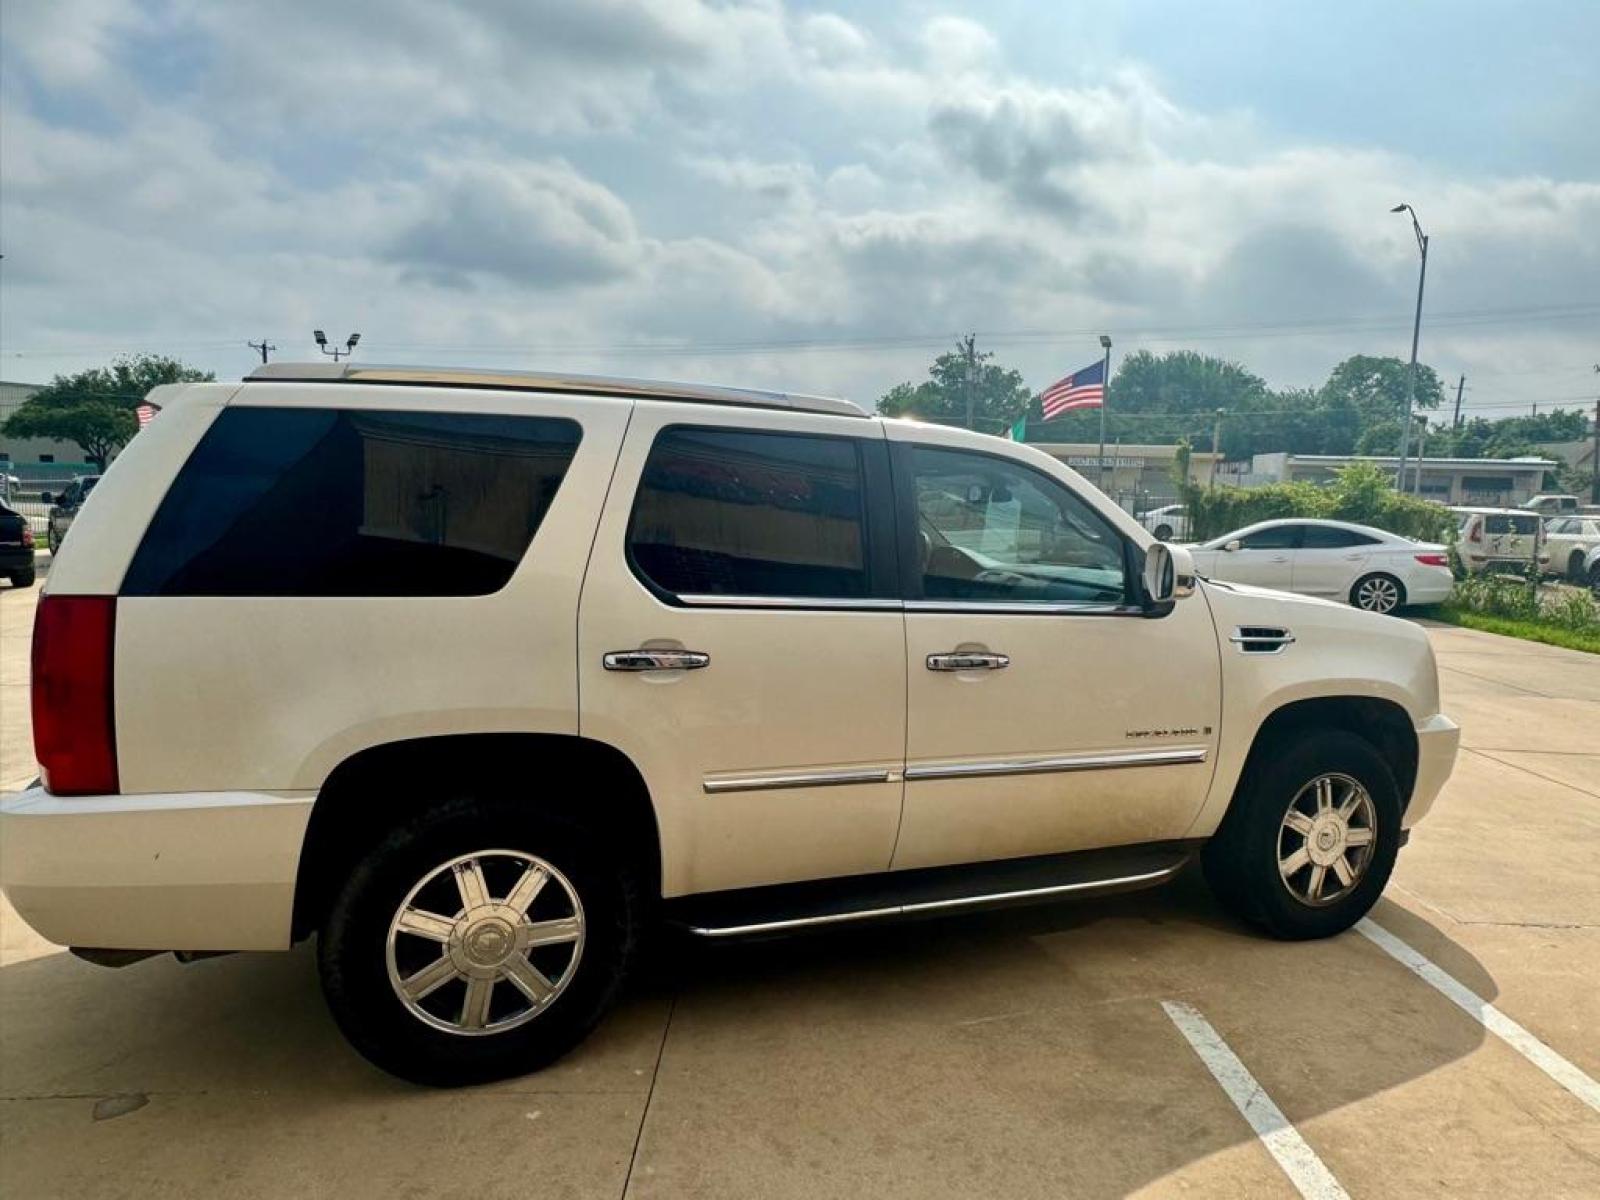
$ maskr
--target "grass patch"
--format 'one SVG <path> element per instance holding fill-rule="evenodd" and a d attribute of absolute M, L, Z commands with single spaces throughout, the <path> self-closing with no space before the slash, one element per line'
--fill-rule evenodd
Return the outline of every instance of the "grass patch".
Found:
<path fill-rule="evenodd" d="M 1569 628 L 1544 621 L 1498 616 L 1461 608 L 1453 604 L 1447 603 L 1428 611 L 1429 617 L 1458 626 L 1600 655 L 1600 632 Z"/>

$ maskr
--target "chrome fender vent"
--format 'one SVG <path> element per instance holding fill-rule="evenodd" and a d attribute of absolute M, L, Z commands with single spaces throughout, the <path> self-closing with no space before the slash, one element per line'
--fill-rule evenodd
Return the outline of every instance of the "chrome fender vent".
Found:
<path fill-rule="evenodd" d="M 1295 636 L 1287 628 L 1270 626 L 1239 626 L 1228 639 L 1244 654 L 1279 654 L 1296 641 Z"/>

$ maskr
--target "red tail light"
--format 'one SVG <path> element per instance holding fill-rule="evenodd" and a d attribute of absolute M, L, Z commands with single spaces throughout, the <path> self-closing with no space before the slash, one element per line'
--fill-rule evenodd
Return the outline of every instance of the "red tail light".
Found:
<path fill-rule="evenodd" d="M 35 544 L 35 539 L 30 525 L 24 524 L 21 536 L 21 545 L 25 548 L 32 548 Z"/>
<path fill-rule="evenodd" d="M 1438 567 L 1449 567 L 1448 557 L 1444 554 L 1436 553 L 1415 554 L 1416 561 L 1423 565 Z"/>
<path fill-rule="evenodd" d="M 32 646 L 32 714 L 35 751 L 46 788 L 58 795 L 107 794 L 119 791 L 114 718 L 113 663 L 116 599 L 108 596 L 46 596 L 38 603 Z"/>

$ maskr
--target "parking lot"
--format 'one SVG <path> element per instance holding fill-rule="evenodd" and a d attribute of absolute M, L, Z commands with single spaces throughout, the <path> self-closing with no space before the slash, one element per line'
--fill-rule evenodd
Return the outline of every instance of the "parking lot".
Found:
<path fill-rule="evenodd" d="M 180 964 L 165 956 L 117 972 L 90 966 L 37 939 L 7 907 L 0 915 L 0 1192 L 8 1196 L 595 1197 L 1296 1195 L 1600 1196 L 1600 658 L 1479 633 L 1434 627 L 1447 711 L 1463 724 L 1463 751 L 1453 780 L 1404 853 L 1387 895 L 1363 930 L 1314 945 L 1269 942 L 1223 917 L 1197 878 L 1135 896 L 766 943 L 712 947 L 664 937 L 621 1008 L 575 1054 L 539 1075 L 456 1093 L 422 1091 L 378 1074 L 348 1048 L 323 1010 L 309 948 Z M 35 590 L 0 590 L 0 788 L 20 788 L 32 777 L 25 678 Z"/>

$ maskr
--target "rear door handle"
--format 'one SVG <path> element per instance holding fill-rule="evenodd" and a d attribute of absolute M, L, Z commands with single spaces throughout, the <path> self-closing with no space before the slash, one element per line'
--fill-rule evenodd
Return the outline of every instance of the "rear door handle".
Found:
<path fill-rule="evenodd" d="M 928 655 L 926 659 L 927 669 L 935 671 L 947 671 L 994 670 L 1003 669 L 1009 665 L 1010 660 L 1008 655 L 998 653 L 975 652 L 954 652 Z"/>
<path fill-rule="evenodd" d="M 627 651 L 608 652 L 603 655 L 603 668 L 608 671 L 635 672 L 703 669 L 709 665 L 710 657 L 708 653 L 685 650 L 658 649 L 639 649 Z"/>

